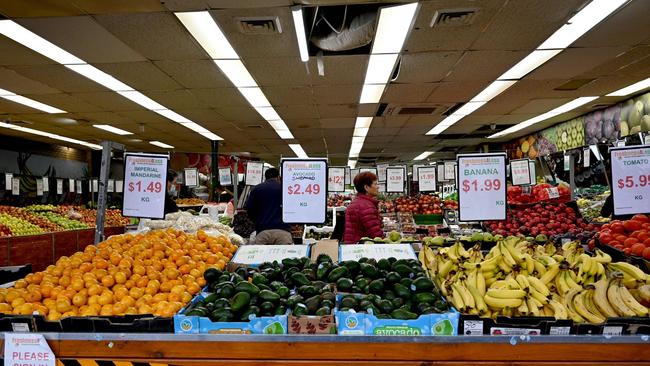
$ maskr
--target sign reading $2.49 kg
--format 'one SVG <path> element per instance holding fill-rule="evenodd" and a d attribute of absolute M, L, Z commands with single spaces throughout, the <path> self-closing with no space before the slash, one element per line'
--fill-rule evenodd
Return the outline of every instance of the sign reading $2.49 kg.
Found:
<path fill-rule="evenodd" d="M 631 147 L 613 148 L 610 151 L 611 156 L 612 190 L 614 210 L 614 215 L 627 215 L 639 213 L 647 213 L 650 209 L 650 147 L 638 146 Z"/>
<path fill-rule="evenodd" d="M 168 156 L 159 154 L 125 154 L 125 167 L 124 182 L 125 188 L 123 196 L 123 215 L 129 217 L 164 218 L 164 209 L 166 190 L 166 178 L 168 162 Z"/>
<path fill-rule="evenodd" d="M 505 220 L 506 216 L 506 155 L 502 153 L 492 154 L 465 154 L 457 155 L 458 168 L 459 200 L 459 221 Z"/>
<path fill-rule="evenodd" d="M 326 160 L 314 159 L 287 159 L 282 161 L 282 218 L 284 223 L 324 223 L 326 217 L 327 179 L 328 169 Z"/>

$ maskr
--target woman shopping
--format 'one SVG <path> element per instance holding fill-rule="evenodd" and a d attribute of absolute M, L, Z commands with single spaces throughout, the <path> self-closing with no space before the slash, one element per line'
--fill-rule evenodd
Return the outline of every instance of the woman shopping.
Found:
<path fill-rule="evenodd" d="M 357 244 L 362 237 L 383 237 L 382 222 L 378 209 L 378 202 L 375 198 L 378 193 L 378 179 L 375 174 L 368 172 L 358 174 L 352 181 L 358 193 L 353 202 L 347 207 L 345 216 L 346 216 L 345 230 L 343 240 L 344 243 Z"/>

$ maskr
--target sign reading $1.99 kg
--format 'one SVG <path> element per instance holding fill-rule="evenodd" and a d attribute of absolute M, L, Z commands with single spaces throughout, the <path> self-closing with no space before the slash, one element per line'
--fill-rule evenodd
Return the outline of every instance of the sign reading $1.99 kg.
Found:
<path fill-rule="evenodd" d="M 287 159 L 282 161 L 282 168 L 281 172 L 282 180 L 282 218 L 284 223 L 324 223 L 326 216 L 327 180 L 328 169 L 326 160 L 318 159 Z"/>
<path fill-rule="evenodd" d="M 457 155 L 458 171 L 459 217 L 460 221 L 505 220 L 506 216 L 506 155 L 502 153 L 492 154 L 465 154 Z"/>
<path fill-rule="evenodd" d="M 125 155 L 124 193 L 123 196 L 123 215 L 129 217 L 160 218 L 164 218 L 164 210 L 166 190 L 166 178 L 168 163 L 168 156 L 159 154 L 134 154 L 130 153 Z"/>
<path fill-rule="evenodd" d="M 610 152 L 611 156 L 612 190 L 614 210 L 614 215 L 627 215 L 639 213 L 648 213 L 650 206 L 650 147 L 635 146 L 633 147 L 611 148 Z"/>

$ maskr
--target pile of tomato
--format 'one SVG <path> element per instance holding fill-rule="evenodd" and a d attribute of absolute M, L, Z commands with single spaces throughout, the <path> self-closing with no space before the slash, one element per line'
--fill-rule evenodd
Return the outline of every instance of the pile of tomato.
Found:
<path fill-rule="evenodd" d="M 650 216 L 642 214 L 636 214 L 631 219 L 626 221 L 615 220 L 602 226 L 598 234 L 598 239 L 601 244 L 608 245 L 623 251 L 627 255 L 641 256 L 650 261 Z"/>

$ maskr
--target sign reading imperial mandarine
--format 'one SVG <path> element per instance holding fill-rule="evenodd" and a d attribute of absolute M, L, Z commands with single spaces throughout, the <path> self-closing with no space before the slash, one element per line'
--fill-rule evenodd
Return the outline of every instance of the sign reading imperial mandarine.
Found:
<path fill-rule="evenodd" d="M 458 171 L 459 217 L 460 221 L 506 220 L 506 155 L 502 153 L 494 153 L 492 154 L 465 154 L 457 155 Z"/>
<path fill-rule="evenodd" d="M 160 154 L 141 154 L 127 153 L 125 157 L 124 192 L 123 197 L 123 207 L 122 212 L 124 216 L 131 217 L 154 218 L 163 218 L 166 192 L 166 178 L 168 163 L 168 156 Z"/>
<path fill-rule="evenodd" d="M 282 218 L 284 223 L 324 223 L 326 218 L 327 190 L 327 177 L 328 169 L 326 160 L 322 159 L 287 159 L 282 161 L 281 169 L 282 183 Z"/>
<path fill-rule="evenodd" d="M 611 181 L 614 211 L 614 215 L 628 215 L 640 213 L 648 213 L 650 206 L 650 147 L 639 146 L 629 147 L 613 148 L 610 150 L 611 158 Z"/>

